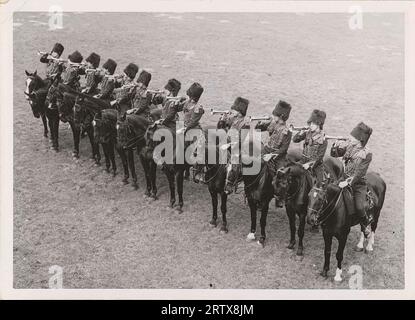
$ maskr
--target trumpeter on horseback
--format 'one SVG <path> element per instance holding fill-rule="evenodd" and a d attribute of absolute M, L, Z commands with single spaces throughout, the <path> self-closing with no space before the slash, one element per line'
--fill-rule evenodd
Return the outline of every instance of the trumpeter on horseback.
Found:
<path fill-rule="evenodd" d="M 150 92 L 147 89 L 152 77 L 150 73 L 144 70 L 139 74 L 137 81 L 137 86 L 132 94 L 132 106 L 133 108 L 127 111 L 127 114 L 134 114 L 142 116 L 148 120 L 152 121 L 150 110 L 150 106 L 152 103 L 153 97 L 154 95 Z"/>
<path fill-rule="evenodd" d="M 56 75 L 60 74 L 63 70 L 63 66 L 62 62 L 58 60 L 62 54 L 64 50 L 64 46 L 60 43 L 55 43 L 50 53 L 45 53 L 41 56 L 40 61 L 41 63 L 45 63 L 46 65 L 46 78 L 50 80 L 52 80 Z"/>
<path fill-rule="evenodd" d="M 342 157 L 344 165 L 344 180 L 339 183 L 339 187 L 344 188 L 350 186 L 353 191 L 356 215 L 359 217 L 362 230 L 366 236 L 370 234 L 370 224 L 372 218 L 367 215 L 365 210 L 366 196 L 367 190 L 366 175 L 369 165 L 372 160 L 372 154 L 366 146 L 367 143 L 372 133 L 372 129 L 361 121 L 351 132 L 348 140 L 336 140 L 331 149 L 331 156 L 336 157 Z"/>
<path fill-rule="evenodd" d="M 98 98 L 108 102 L 110 102 L 113 91 L 115 88 L 116 79 L 113 76 L 117 66 L 117 64 L 114 60 L 109 58 L 102 66 L 102 71 L 100 74 L 101 79 L 100 80 L 98 85 L 99 93 L 94 95 L 95 98 Z"/>
<path fill-rule="evenodd" d="M 129 63 L 124 70 L 122 77 L 115 77 L 115 88 L 113 91 L 113 100 L 111 101 L 111 105 L 116 107 L 120 114 L 124 113 L 129 109 L 131 109 L 131 104 L 132 94 L 134 90 L 134 79 L 139 69 L 137 65 L 133 63 Z"/>
<path fill-rule="evenodd" d="M 100 75 L 100 71 L 98 69 L 100 61 L 100 55 L 94 52 L 93 52 L 85 59 L 86 63 L 83 67 L 85 75 L 85 78 L 86 82 L 85 87 L 82 88 L 81 92 L 86 94 L 93 95 L 98 93 L 98 85 L 102 78 Z"/>

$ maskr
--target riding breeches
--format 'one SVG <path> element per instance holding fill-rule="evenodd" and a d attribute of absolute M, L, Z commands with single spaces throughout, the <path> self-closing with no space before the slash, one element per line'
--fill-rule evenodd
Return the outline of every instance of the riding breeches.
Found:
<path fill-rule="evenodd" d="M 366 195 L 367 191 L 367 187 L 366 183 L 362 182 L 361 182 L 354 184 L 352 187 L 355 204 L 356 213 L 358 217 L 364 217 L 366 214 L 365 209 Z"/>

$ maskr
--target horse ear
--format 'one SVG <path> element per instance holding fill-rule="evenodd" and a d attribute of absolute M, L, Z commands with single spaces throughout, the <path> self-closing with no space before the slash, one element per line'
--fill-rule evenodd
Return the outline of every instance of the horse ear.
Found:
<path fill-rule="evenodd" d="M 34 70 L 36 71 L 32 74 L 35 76 L 37 75 L 37 70 Z"/>
<path fill-rule="evenodd" d="M 26 76 L 30 76 L 30 74 L 26 69 L 25 72 Z"/>

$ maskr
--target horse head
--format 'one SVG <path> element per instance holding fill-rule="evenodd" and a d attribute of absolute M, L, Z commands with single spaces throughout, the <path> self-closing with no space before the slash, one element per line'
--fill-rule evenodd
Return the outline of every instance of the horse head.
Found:
<path fill-rule="evenodd" d="M 226 175 L 225 192 L 226 194 L 230 194 L 235 190 L 236 190 L 240 175 L 241 171 L 241 164 L 237 163 L 232 163 L 232 161 L 228 164 L 226 168 Z"/>

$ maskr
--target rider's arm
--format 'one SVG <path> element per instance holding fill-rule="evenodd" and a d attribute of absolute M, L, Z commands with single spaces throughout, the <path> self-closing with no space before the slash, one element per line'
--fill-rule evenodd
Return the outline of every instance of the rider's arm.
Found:
<path fill-rule="evenodd" d="M 298 132 L 294 135 L 292 142 L 293 141 L 294 143 L 298 143 L 304 140 L 306 136 L 306 131 L 302 130 Z"/>
<path fill-rule="evenodd" d="M 47 53 L 43 54 L 40 58 L 40 62 L 43 63 L 47 63 L 51 60 L 49 58 L 48 60 L 49 53 Z"/>
<path fill-rule="evenodd" d="M 342 157 L 345 153 L 349 145 L 349 141 L 345 140 L 345 141 L 340 140 L 336 140 L 336 142 L 332 145 L 330 153 L 332 157 Z"/>
<path fill-rule="evenodd" d="M 186 131 L 191 129 L 195 127 L 198 124 L 204 113 L 204 111 L 203 106 L 199 105 L 195 107 L 196 108 L 193 113 L 190 121 L 186 127 Z"/>
<path fill-rule="evenodd" d="M 372 160 L 372 153 L 367 153 L 366 155 L 366 151 L 362 150 L 361 150 L 358 155 L 358 159 L 356 160 L 356 164 L 353 176 L 353 178 L 350 184 L 352 185 L 356 183 L 363 178 L 366 174 L 369 166 Z"/>
<path fill-rule="evenodd" d="M 280 146 L 279 147 L 276 151 L 276 153 L 282 154 L 287 152 L 291 141 L 292 134 L 291 132 L 287 130 L 283 136 L 281 142 Z"/>

